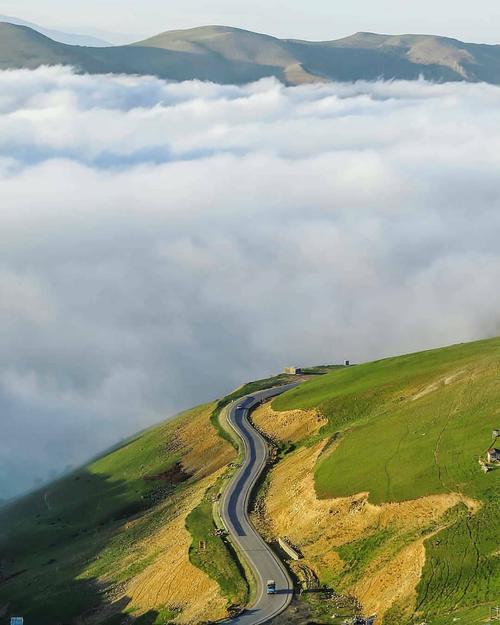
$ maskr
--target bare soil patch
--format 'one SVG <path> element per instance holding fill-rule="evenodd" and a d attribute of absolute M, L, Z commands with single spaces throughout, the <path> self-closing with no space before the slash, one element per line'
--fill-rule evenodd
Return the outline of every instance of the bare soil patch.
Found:
<path fill-rule="evenodd" d="M 157 532 L 145 539 L 141 546 L 146 552 L 158 555 L 153 563 L 126 585 L 124 595 L 130 597 L 132 605 L 138 608 L 139 612 L 147 612 L 153 606 L 168 606 L 179 609 L 179 614 L 174 621 L 184 625 L 190 625 L 208 620 L 216 620 L 226 616 L 226 600 L 221 594 L 217 583 L 190 563 L 188 553 L 191 542 L 191 537 L 185 526 L 186 518 L 193 508 L 199 504 L 206 490 L 213 481 L 213 477 L 209 477 L 194 486 L 177 499 L 177 513 L 174 518 Z"/>
<path fill-rule="evenodd" d="M 172 467 L 166 471 L 156 475 L 146 476 L 143 479 L 146 481 L 161 481 L 166 482 L 172 484 L 179 484 L 190 478 L 190 474 L 183 470 L 182 463 L 178 462 Z"/>
<path fill-rule="evenodd" d="M 411 401 L 415 401 L 439 389 L 440 387 L 449 385 L 456 381 L 463 376 L 466 372 L 465 370 L 461 370 L 454 373 L 440 378 L 434 382 L 428 385 L 419 391 L 411 397 Z"/>
<path fill-rule="evenodd" d="M 295 410 L 279 412 L 273 410 L 271 403 L 266 403 L 252 413 L 252 420 L 256 427 L 271 439 L 283 442 L 290 442 L 295 443 L 317 432 L 328 421 L 316 410 Z"/>
<path fill-rule="evenodd" d="M 304 555 L 303 563 L 316 573 L 321 580 L 342 579 L 346 564 L 336 550 L 344 545 L 364 539 L 371 535 L 385 531 L 395 538 L 393 544 L 400 545 L 396 553 L 390 551 L 379 554 L 367 564 L 360 578 L 350 581 L 347 574 L 345 587 L 338 581 L 340 591 L 355 594 L 363 605 L 365 613 L 377 613 L 380 619 L 396 600 L 415 604 L 416 590 L 426 558 L 422 533 L 438 525 L 446 511 L 464 500 L 458 493 L 431 496 L 411 501 L 378 505 L 369 503 L 369 493 L 359 493 L 347 498 L 321 500 L 316 497 L 314 482 L 314 466 L 326 443 L 322 442 L 313 447 L 300 449 L 287 457 L 272 470 L 264 504 L 259 513 L 258 524 L 269 540 L 286 535 L 297 545 Z M 413 533 L 420 537 L 410 542 L 398 540 Z"/>

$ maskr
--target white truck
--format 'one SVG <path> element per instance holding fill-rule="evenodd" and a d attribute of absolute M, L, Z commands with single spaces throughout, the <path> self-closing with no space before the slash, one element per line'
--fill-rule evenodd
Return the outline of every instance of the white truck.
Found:
<path fill-rule="evenodd" d="M 267 594 L 276 594 L 276 582 L 273 580 L 268 580 L 266 584 L 266 590 Z"/>

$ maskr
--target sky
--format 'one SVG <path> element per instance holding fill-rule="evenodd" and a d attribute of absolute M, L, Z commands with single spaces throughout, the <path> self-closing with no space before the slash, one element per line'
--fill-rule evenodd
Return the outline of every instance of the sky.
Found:
<path fill-rule="evenodd" d="M 83 2 L 68 2 L 64 0 L 2 0 L 0 4 L 0 14 L 6 14 L 36 22 L 45 27 L 76 28 L 87 32 L 95 28 L 118 32 L 132 33 L 137 36 L 154 34 L 166 30 L 210 24 L 230 25 L 284 37 L 294 37 L 310 39 L 334 39 L 360 31 L 371 31 L 389 33 L 418 33 L 446 35 L 469 41 L 492 43 L 499 43 L 500 21 L 500 6 L 492 0 L 477 0 L 472 3 L 468 0 L 422 0 L 415 2 L 396 0 L 351 0 L 347 2 L 333 2 L 329 0 L 255 0 L 218 0 L 208 3 L 204 0 L 141 0 L 87 0 Z"/>
<path fill-rule="evenodd" d="M 500 126 L 500 88 L 488 85 L 409 82 L 334 84 L 287 88 L 272 79 L 241 87 L 194 82 L 167 83 L 154 78 L 73 75 L 68 67 L 0 72 L 0 467 L 0 498 L 26 490 L 154 422 L 221 395 L 245 381 L 267 376 L 289 365 L 355 362 L 500 334 L 499 246 L 500 136 L 490 130 Z"/>

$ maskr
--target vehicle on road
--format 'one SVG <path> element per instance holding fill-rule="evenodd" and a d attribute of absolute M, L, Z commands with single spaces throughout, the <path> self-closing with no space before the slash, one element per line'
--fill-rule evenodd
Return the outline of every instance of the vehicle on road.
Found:
<path fill-rule="evenodd" d="M 276 594 L 276 582 L 273 580 L 268 580 L 266 584 L 266 590 L 267 594 Z"/>

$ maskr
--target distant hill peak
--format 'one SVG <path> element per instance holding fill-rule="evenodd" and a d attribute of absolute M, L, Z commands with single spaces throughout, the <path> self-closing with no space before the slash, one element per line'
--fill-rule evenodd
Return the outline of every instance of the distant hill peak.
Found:
<path fill-rule="evenodd" d="M 4 35 L 8 35 L 26 38 L 33 40 L 48 41 L 46 42 L 58 43 L 49 37 L 27 26 L 5 22 L 0 22 L 0 32 L 4 34 Z"/>
<path fill-rule="evenodd" d="M 270 35 L 258 33 L 234 27 L 219 25 L 207 25 L 205 26 L 197 27 L 186 29 L 173 30 L 165 31 L 156 35 L 135 43 L 136 46 L 158 46 L 162 43 L 176 41 L 194 42 L 220 38 L 226 36 L 243 39 L 266 40 L 271 41 L 282 42 L 282 41 Z"/>
<path fill-rule="evenodd" d="M 57 42 L 69 45 L 75 45 L 93 47 L 103 47 L 113 45 L 105 40 L 97 37 L 81 33 L 75 33 L 65 32 L 55 29 L 44 27 L 24 20 L 16 17 L 0 15 L 0 22 L 15 25 L 28 27 L 52 39 Z"/>

